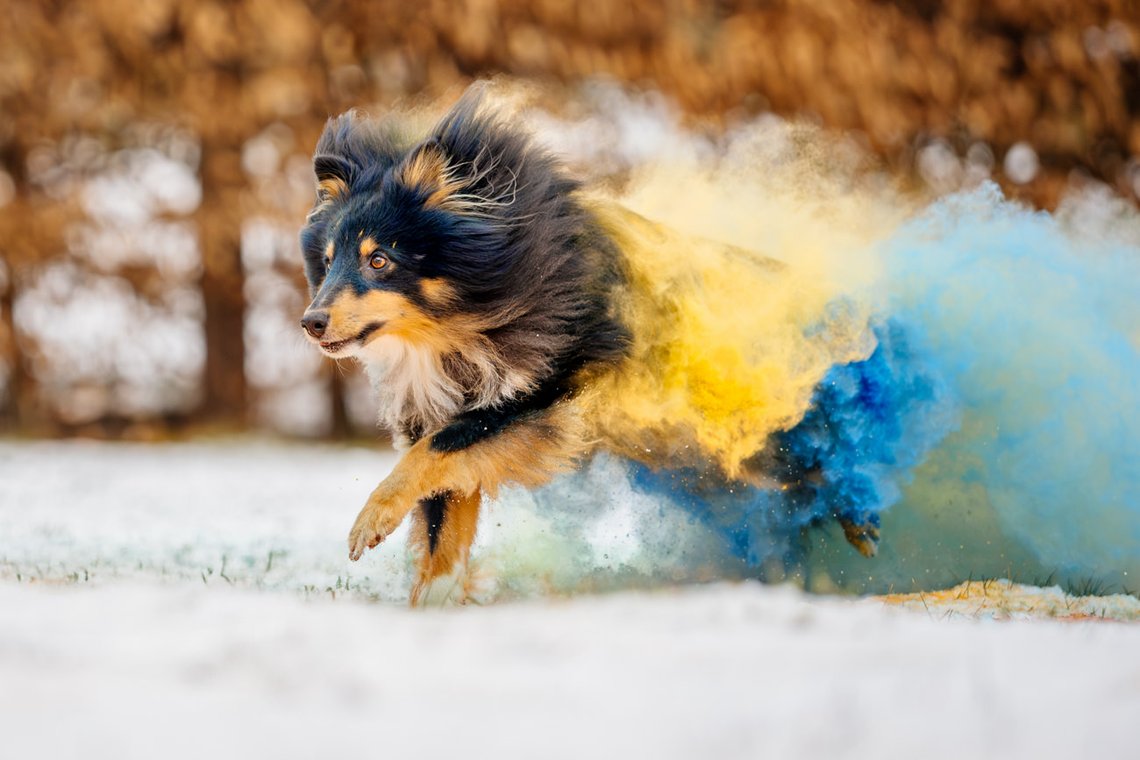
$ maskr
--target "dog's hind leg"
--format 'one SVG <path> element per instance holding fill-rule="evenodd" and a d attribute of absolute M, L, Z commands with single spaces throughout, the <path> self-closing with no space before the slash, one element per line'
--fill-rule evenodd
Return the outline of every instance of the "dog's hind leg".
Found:
<path fill-rule="evenodd" d="M 481 491 L 477 489 L 470 494 L 464 495 L 456 491 L 445 491 L 421 500 L 412 515 L 411 543 L 416 554 L 416 579 L 411 591 L 410 601 L 413 606 L 420 606 L 427 602 L 433 588 L 438 584 L 445 600 L 461 603 L 466 600 L 468 588 L 468 562 L 471 546 L 475 536 L 481 500 Z"/>

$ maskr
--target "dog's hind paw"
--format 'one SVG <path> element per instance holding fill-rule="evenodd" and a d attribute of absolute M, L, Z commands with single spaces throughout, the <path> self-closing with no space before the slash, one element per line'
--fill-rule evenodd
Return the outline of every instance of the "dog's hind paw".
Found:
<path fill-rule="evenodd" d="M 870 558 L 876 556 L 880 537 L 880 530 L 878 526 L 871 523 L 858 524 L 848 519 L 839 518 L 846 540 L 864 556 Z"/>
<path fill-rule="evenodd" d="M 446 573 L 436 576 L 423 576 L 417 579 L 410 591 L 409 604 L 413 607 L 437 607 L 468 604 L 471 581 L 468 574 L 467 564 L 464 562 L 457 565 Z"/>

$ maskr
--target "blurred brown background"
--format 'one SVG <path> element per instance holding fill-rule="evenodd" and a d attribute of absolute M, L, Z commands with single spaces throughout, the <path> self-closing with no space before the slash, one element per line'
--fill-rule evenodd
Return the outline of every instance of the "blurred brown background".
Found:
<path fill-rule="evenodd" d="M 326 117 L 356 105 L 378 110 L 404 100 L 437 97 L 478 76 L 500 73 L 569 85 L 600 76 L 664 93 L 703 128 L 715 129 L 769 111 L 850 132 L 903 181 L 941 193 L 962 183 L 964 174 L 994 177 L 1011 195 L 1050 209 L 1070 184 L 1097 181 L 1134 200 L 1140 192 L 1140 2 L 1129 0 L 822 0 L 720 1 L 406 0 L 303 2 L 296 0 L 106 0 L 9 2 L 0 5 L 0 432 L 11 434 L 153 437 L 194 432 L 254 428 L 295 435 L 373 435 L 366 389 L 323 363 L 300 339 L 295 320 L 305 304 L 295 234 L 313 195 L 308 155 Z"/>

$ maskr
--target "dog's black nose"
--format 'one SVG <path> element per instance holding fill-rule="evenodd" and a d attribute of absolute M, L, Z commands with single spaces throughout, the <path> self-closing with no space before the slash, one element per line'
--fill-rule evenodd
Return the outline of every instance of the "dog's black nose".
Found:
<path fill-rule="evenodd" d="M 306 312 L 301 321 L 302 327 L 313 337 L 318 339 L 322 337 L 328 325 L 328 313 L 324 311 L 315 311 L 311 312 Z"/>

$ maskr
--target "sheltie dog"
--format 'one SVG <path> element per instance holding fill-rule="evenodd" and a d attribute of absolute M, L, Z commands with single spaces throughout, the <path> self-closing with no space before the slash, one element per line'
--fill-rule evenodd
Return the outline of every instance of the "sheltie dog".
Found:
<path fill-rule="evenodd" d="M 855 318 L 786 319 L 786 312 L 820 310 L 776 293 L 775 282 L 793 276 L 784 265 L 747 250 L 680 235 L 597 196 L 571 177 L 556 158 L 489 103 L 481 86 L 475 86 L 419 141 L 406 141 L 391 125 L 349 113 L 329 120 L 313 157 L 319 197 L 300 235 L 312 301 L 300 322 L 307 337 L 329 358 L 353 357 L 366 366 L 379 397 L 381 420 L 404 455 L 391 473 L 372 492 L 348 534 L 349 557 L 355 561 L 390 535 L 411 512 L 417 576 L 410 597 L 415 605 L 435 578 L 465 570 L 482 500 L 508 484 L 537 487 L 603 449 L 655 471 L 682 471 L 741 488 L 809 489 L 827 474 L 788 453 L 778 436 L 802 419 L 816 385 L 834 362 L 865 359 L 873 346 L 865 322 Z M 869 557 L 878 543 L 878 516 L 842 508 L 833 510 L 851 544 Z M 793 356 L 766 356 L 764 336 L 775 330 L 796 331 L 802 349 Z M 769 324 L 753 315 L 771 298 L 775 315 Z"/>

